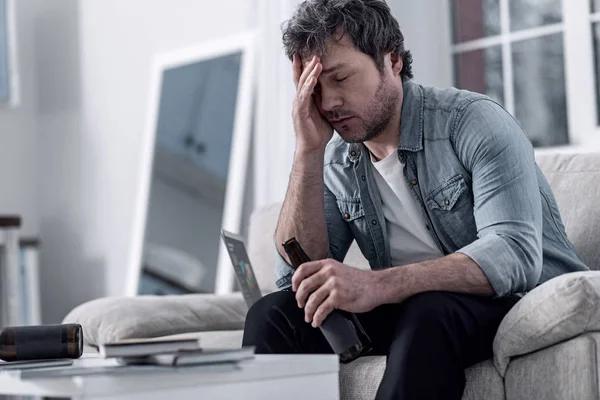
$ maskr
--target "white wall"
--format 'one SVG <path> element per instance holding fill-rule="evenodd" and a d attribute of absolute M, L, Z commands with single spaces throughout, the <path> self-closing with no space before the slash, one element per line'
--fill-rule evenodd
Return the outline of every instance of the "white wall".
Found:
<path fill-rule="evenodd" d="M 37 106 L 36 102 L 37 78 L 35 68 L 35 41 L 34 22 L 37 11 L 27 6 L 25 2 L 15 1 L 16 5 L 15 14 L 18 43 L 18 56 L 17 61 L 20 67 L 21 82 L 21 89 L 20 93 L 21 103 L 17 108 L 0 107 L 0 214 L 20 214 L 23 219 L 22 231 L 24 235 L 37 235 L 39 231 L 39 221 L 37 203 L 38 193 L 36 188 L 37 166 L 36 121 L 35 116 Z"/>
<path fill-rule="evenodd" d="M 387 0 L 393 14 L 399 22 L 405 41 L 406 47 L 411 50 L 413 57 L 413 72 L 415 76 L 415 81 L 421 84 L 442 87 L 453 86 L 453 69 L 451 59 L 451 37 L 449 0 L 427 0 L 423 1 L 405 0 Z"/>
<path fill-rule="evenodd" d="M 40 253 L 40 273 L 43 322 L 48 323 L 60 322 L 66 313 L 82 300 L 102 296 L 105 292 L 104 255 L 91 246 L 88 228 L 94 211 L 90 202 L 91 177 L 88 160 L 90 156 L 90 138 L 81 128 L 82 95 L 81 76 L 81 49 L 83 45 L 80 23 L 81 3 L 77 0 L 26 0 L 27 6 L 38 10 L 35 25 L 36 70 L 38 75 L 38 174 L 39 178 L 36 183 L 39 192 L 40 234 L 42 242 Z"/>
<path fill-rule="evenodd" d="M 54 71 L 60 76 L 71 74 L 75 84 L 73 94 L 80 106 L 68 111 L 50 110 L 44 119 L 55 135 L 44 142 L 49 151 L 41 162 L 42 184 L 42 241 L 47 243 L 42 249 L 42 266 L 45 270 L 43 301 L 54 300 L 52 307 L 44 310 L 44 321 L 57 322 L 73 307 L 87 300 L 105 295 L 123 295 L 127 266 L 132 237 L 132 223 L 139 176 L 140 152 L 146 110 L 151 57 L 157 52 L 169 50 L 236 33 L 247 28 L 247 3 L 243 0 L 229 0 L 217 2 L 192 0 L 153 1 L 141 0 L 90 0 L 82 1 L 52 0 L 48 8 L 56 9 L 58 3 L 76 9 L 77 24 L 71 30 L 73 38 L 63 37 L 66 46 L 74 50 L 73 59 L 66 58 L 66 71 Z M 48 92 L 59 96 L 61 82 L 48 81 Z M 46 52 L 55 51 L 57 59 L 63 52 L 61 43 L 55 43 Z M 61 26 L 55 25 L 56 31 L 68 31 Z M 63 9 L 63 14 L 70 15 L 71 10 Z M 45 54 L 52 61 L 53 55 Z"/>

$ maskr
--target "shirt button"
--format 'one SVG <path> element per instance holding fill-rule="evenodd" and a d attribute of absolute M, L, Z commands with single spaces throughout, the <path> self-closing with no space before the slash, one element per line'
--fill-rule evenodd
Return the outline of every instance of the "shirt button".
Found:
<path fill-rule="evenodd" d="M 354 156 L 352 157 L 356 156 L 357 152 L 356 154 L 356 151 L 353 150 L 350 152 L 351 156 Z"/>
<path fill-rule="evenodd" d="M 361 178 L 362 181 L 366 181 L 366 176 L 364 175 L 362 175 Z"/>
<path fill-rule="evenodd" d="M 416 185 L 418 183 L 417 179 L 412 179 L 411 182 L 412 185 Z"/>
<path fill-rule="evenodd" d="M 373 219 L 372 222 L 373 225 L 377 225 L 378 221 L 377 223 L 377 220 Z"/>
<path fill-rule="evenodd" d="M 447 198 L 444 203 L 446 203 L 444 204 L 448 206 L 450 203 L 450 202 Z"/>
<path fill-rule="evenodd" d="M 351 216 L 349 215 L 351 214 L 346 213 L 344 214 L 344 218 L 348 220 L 348 218 L 349 220 Z"/>

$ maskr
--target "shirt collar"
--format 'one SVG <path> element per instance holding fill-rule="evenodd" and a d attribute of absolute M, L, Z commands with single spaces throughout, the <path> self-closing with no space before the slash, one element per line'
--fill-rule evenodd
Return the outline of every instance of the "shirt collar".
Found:
<path fill-rule="evenodd" d="M 424 103 L 423 95 L 421 86 L 409 80 L 403 83 L 403 102 L 401 114 L 401 127 L 400 142 L 397 149 L 411 151 L 419 151 L 423 150 L 423 125 Z"/>

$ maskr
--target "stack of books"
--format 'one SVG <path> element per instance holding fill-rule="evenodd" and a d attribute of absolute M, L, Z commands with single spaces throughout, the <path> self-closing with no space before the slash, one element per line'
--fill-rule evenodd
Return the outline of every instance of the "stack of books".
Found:
<path fill-rule="evenodd" d="M 116 358 L 119 364 L 126 365 L 155 365 L 176 367 L 221 364 L 236 364 L 244 360 L 254 358 L 254 347 L 246 347 L 230 349 L 218 348 L 202 348 L 199 339 L 173 339 L 157 338 L 155 339 L 131 339 L 98 345 L 100 356 L 106 358 Z"/>

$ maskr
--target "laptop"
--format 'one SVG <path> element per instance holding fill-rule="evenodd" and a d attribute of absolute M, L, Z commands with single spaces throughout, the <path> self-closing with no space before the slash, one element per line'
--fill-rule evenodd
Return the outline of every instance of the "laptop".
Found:
<path fill-rule="evenodd" d="M 242 237 L 222 229 L 221 236 L 230 257 L 241 292 L 249 308 L 262 297 L 261 291 L 247 253 L 245 244 Z"/>

